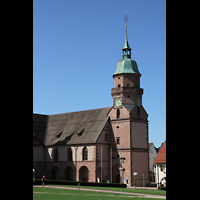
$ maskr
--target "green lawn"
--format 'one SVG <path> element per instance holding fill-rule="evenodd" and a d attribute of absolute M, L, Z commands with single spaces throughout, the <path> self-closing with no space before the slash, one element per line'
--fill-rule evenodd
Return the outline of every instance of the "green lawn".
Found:
<path fill-rule="evenodd" d="M 159 195 L 166 196 L 166 191 L 162 190 L 141 189 L 133 188 L 120 188 L 104 187 L 95 187 L 85 186 L 81 186 L 81 188 L 93 189 L 102 190 L 117 191 L 123 192 L 138 193 L 146 194 Z M 78 188 L 78 186 L 70 185 L 55 185 L 53 186 L 69 187 Z"/>
<path fill-rule="evenodd" d="M 62 200 L 95 200 L 104 200 L 102 199 L 111 200 L 117 200 L 130 199 L 130 195 L 131 196 L 135 199 L 133 200 L 153 200 L 153 198 L 144 198 L 138 197 L 134 195 L 121 194 L 111 193 L 98 192 L 88 191 L 60 189 L 53 188 L 37 187 L 33 187 L 33 200 L 53 200 L 57 199 Z M 155 200 L 160 200 L 156 198 Z"/>

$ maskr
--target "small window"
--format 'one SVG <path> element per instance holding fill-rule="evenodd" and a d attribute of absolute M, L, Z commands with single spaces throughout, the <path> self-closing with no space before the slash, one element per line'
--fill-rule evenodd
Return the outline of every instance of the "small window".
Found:
<path fill-rule="evenodd" d="M 116 128 L 119 128 L 119 126 L 116 126 Z"/>
<path fill-rule="evenodd" d="M 160 171 L 163 171 L 163 165 L 160 165 Z"/>
<path fill-rule="evenodd" d="M 129 85 L 131 84 L 127 84 L 127 87 L 131 86 Z"/>
<path fill-rule="evenodd" d="M 121 85 L 119 83 L 118 87 L 119 89 Z"/>
<path fill-rule="evenodd" d="M 120 79 L 120 77 L 117 78 Z"/>
<path fill-rule="evenodd" d="M 130 98 L 130 95 L 129 95 L 126 97 Z"/>
<path fill-rule="evenodd" d="M 120 144 L 120 137 L 117 137 L 116 139 L 116 143 L 119 144 Z"/>

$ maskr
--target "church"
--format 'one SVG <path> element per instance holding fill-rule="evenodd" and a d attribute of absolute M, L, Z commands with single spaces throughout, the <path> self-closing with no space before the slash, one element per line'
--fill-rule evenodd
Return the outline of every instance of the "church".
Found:
<path fill-rule="evenodd" d="M 149 181 L 149 160 L 148 137 L 148 115 L 143 106 L 142 101 L 143 90 L 140 86 L 140 80 L 141 74 L 138 68 L 136 61 L 131 59 L 131 49 L 128 42 L 127 33 L 127 23 L 126 28 L 125 42 L 122 51 L 122 59 L 118 61 L 115 71 L 113 75 L 114 81 L 114 88 L 110 89 L 113 100 L 113 105 L 109 107 L 97 109 L 51 115 L 33 114 L 33 167 L 36 172 L 36 179 L 41 178 L 44 174 L 47 179 L 76 181 L 125 183 L 132 185 L 143 186 L 143 178 L 146 186 Z M 128 18 L 125 17 L 126 23 Z"/>

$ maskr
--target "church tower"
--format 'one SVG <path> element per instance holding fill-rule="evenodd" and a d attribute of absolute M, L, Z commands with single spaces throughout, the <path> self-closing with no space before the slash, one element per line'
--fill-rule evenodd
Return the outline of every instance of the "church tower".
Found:
<path fill-rule="evenodd" d="M 114 182 L 124 182 L 124 180 L 128 180 L 128 185 L 134 185 L 136 179 L 136 186 L 143 186 L 143 179 L 142 175 L 144 175 L 145 184 L 149 183 L 149 161 L 148 138 L 148 115 L 143 106 L 142 101 L 143 90 L 140 86 L 140 80 L 141 74 L 138 68 L 136 61 L 131 59 L 131 50 L 130 46 L 128 42 L 127 29 L 127 14 L 124 19 L 126 20 L 126 28 L 125 41 L 124 45 L 122 49 L 122 59 L 118 61 L 115 72 L 113 75 L 114 81 L 114 88 L 112 88 L 111 93 L 113 100 L 113 106 L 109 114 L 110 118 L 111 127 L 113 134 L 113 140 L 114 142 L 109 145 L 112 149 L 112 170 L 113 168 L 112 176 Z"/>
<path fill-rule="evenodd" d="M 127 35 L 127 23 L 126 25 L 126 34 L 125 41 L 124 45 L 122 49 L 122 59 L 118 61 L 117 65 L 116 70 L 113 76 L 114 80 L 114 87 L 111 92 L 111 94 L 113 98 L 113 104 L 115 108 L 119 108 L 124 104 L 129 106 L 127 107 L 131 107 L 130 110 L 133 106 L 137 105 L 138 109 L 138 118 L 140 117 L 140 113 L 139 109 L 142 104 L 142 98 L 143 90 L 140 86 L 140 79 L 141 75 L 138 69 L 138 67 L 136 61 L 131 59 L 131 50 L 132 50 L 129 45 Z"/>

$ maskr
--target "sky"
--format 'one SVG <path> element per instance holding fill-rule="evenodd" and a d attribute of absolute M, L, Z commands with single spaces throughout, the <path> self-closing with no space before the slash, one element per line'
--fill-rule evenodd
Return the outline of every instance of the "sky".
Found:
<path fill-rule="evenodd" d="M 33 0 L 33 113 L 42 114 L 55 114 L 108 107 L 112 106 L 113 102 L 111 94 L 111 90 L 114 86 L 114 81 L 113 76 L 118 61 L 122 59 L 122 50 L 125 40 L 125 10 L 128 18 L 127 26 L 128 40 L 129 44 L 132 49 L 131 59 L 135 60 L 142 75 L 140 79 L 140 87 L 144 89 L 144 93 L 142 99 L 142 103 L 148 114 L 149 126 L 149 142 L 153 142 L 157 148 L 166 140 L 166 0 L 60 0 Z"/>

